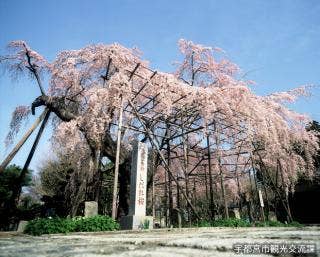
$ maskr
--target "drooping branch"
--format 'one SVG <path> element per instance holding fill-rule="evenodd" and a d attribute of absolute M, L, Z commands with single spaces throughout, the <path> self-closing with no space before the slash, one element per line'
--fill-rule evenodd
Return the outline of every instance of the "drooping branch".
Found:
<path fill-rule="evenodd" d="M 77 115 L 70 111 L 65 103 L 64 98 L 59 97 L 55 97 L 42 95 L 36 98 L 32 104 L 32 114 L 34 114 L 36 107 L 45 106 L 52 112 L 56 114 L 62 121 L 67 122 L 77 118 Z M 109 132 L 106 132 L 103 139 L 102 146 L 102 154 L 107 157 L 113 162 L 115 162 L 116 152 L 116 142 L 111 136 Z M 129 153 L 123 146 L 120 154 L 119 163 L 122 164 L 128 159 Z M 89 147 L 95 147 L 90 142 L 86 136 L 88 144 L 91 146 Z M 81 130 L 81 127 L 80 130 L 85 134 L 86 132 Z"/>

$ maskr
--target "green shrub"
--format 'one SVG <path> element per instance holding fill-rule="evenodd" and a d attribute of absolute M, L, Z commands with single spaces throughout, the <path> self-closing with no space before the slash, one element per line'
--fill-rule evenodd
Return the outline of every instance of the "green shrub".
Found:
<path fill-rule="evenodd" d="M 260 221 L 256 221 L 258 222 L 253 223 L 253 226 L 258 227 L 263 227 L 267 226 L 270 227 L 268 226 L 273 227 L 282 227 L 286 224 L 284 224 L 278 221 L 264 221 L 266 222 Z"/>
<path fill-rule="evenodd" d="M 206 220 L 202 220 L 198 222 L 197 225 L 199 227 L 211 227 L 212 226 L 212 222 Z"/>
<path fill-rule="evenodd" d="M 82 217 L 68 218 L 61 218 L 57 217 L 53 218 L 41 218 L 33 220 L 28 223 L 24 232 L 28 234 L 34 235 L 51 234 L 57 233 L 80 232 L 108 231 L 115 230 L 119 229 L 119 225 L 116 221 L 111 218 L 107 216 L 98 216 L 100 215 L 86 218 Z"/>
<path fill-rule="evenodd" d="M 28 222 L 28 223 L 24 232 L 29 234 L 36 235 L 46 234 L 57 233 L 66 233 L 74 230 L 75 225 L 73 221 L 70 219 L 65 219 L 57 217 L 53 218 L 39 218 Z"/>
<path fill-rule="evenodd" d="M 101 231 L 110 231 L 119 229 L 119 224 L 114 220 L 110 217 L 106 216 L 102 216 L 98 215 L 99 216 L 96 216 L 85 218 L 82 217 L 75 219 L 75 229 L 74 231 L 80 232 L 84 232 L 84 231 L 88 232 Z"/>
<path fill-rule="evenodd" d="M 304 225 L 296 221 L 294 221 L 288 224 L 287 225 L 287 226 L 294 227 L 303 227 Z"/>

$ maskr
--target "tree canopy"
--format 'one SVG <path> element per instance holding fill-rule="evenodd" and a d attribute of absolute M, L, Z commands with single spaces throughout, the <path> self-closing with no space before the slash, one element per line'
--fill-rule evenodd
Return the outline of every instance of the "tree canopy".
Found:
<path fill-rule="evenodd" d="M 68 157 L 69 161 L 81 172 L 85 172 L 86 181 L 94 181 L 104 156 L 115 162 L 116 157 L 116 134 L 119 123 L 119 114 L 123 109 L 120 160 L 124 176 L 128 177 L 129 154 L 132 140 L 136 139 L 156 144 L 163 153 L 170 147 L 174 149 L 175 158 L 169 165 L 175 165 L 175 176 L 182 176 L 186 178 L 188 173 L 201 174 L 202 167 L 194 164 L 202 162 L 211 167 L 216 173 L 229 178 L 225 182 L 233 193 L 238 194 L 237 185 L 244 175 L 258 163 L 275 172 L 280 166 L 284 188 L 290 189 L 296 183 L 299 173 L 311 177 L 314 171 L 313 155 L 318 151 L 318 139 L 314 131 L 304 129 L 310 120 L 307 116 L 289 109 L 287 105 L 299 97 L 308 95 L 308 86 L 303 86 L 284 92 L 279 92 L 264 96 L 256 95 L 252 89 L 252 82 L 241 78 L 239 67 L 225 58 L 222 49 L 203 46 L 186 40 L 179 40 L 179 48 L 183 56 L 174 73 L 156 72 L 151 69 L 147 60 L 143 60 L 141 52 L 136 49 L 130 49 L 118 44 L 107 45 L 103 44 L 91 45 L 78 50 L 61 51 L 54 61 L 50 62 L 33 50 L 23 41 L 10 42 L 8 55 L 1 57 L 1 62 L 14 77 L 27 73 L 36 81 L 40 91 L 40 96 L 36 98 L 31 107 L 19 106 L 14 112 L 7 141 L 11 142 L 24 118 L 33 113 L 37 107 L 44 106 L 51 112 L 56 114 L 52 119 L 54 130 L 52 140 L 53 147 Z M 294 146 L 297 142 L 303 150 L 304 156 L 294 151 Z M 160 179 L 165 175 L 160 171 L 155 174 Z M 187 152 L 188 160 L 180 158 Z M 207 146 L 211 155 L 207 157 Z"/>

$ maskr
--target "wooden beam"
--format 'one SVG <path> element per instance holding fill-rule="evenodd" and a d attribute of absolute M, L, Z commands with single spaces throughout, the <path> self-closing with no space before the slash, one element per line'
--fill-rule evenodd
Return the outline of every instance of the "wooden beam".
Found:
<path fill-rule="evenodd" d="M 24 144 L 33 132 L 38 126 L 44 118 L 48 111 L 48 109 L 45 109 L 41 115 L 40 115 L 29 129 L 24 135 L 5 159 L 1 164 L 0 167 L 0 173 L 3 172 L 8 165 L 15 156 L 20 149 Z"/>
<path fill-rule="evenodd" d="M 31 161 L 43 132 L 48 120 L 50 115 L 50 111 L 46 109 L 45 112 L 45 116 L 40 127 L 36 137 L 33 144 L 26 161 L 18 179 L 12 191 L 11 200 L 11 202 L 15 204 L 16 207 L 21 193 L 21 186 L 26 175 Z"/>
<path fill-rule="evenodd" d="M 115 164 L 114 183 L 113 190 L 112 209 L 112 218 L 115 219 L 116 219 L 117 213 L 117 202 L 118 190 L 118 186 L 119 166 L 120 153 L 121 141 L 121 132 L 122 126 L 123 106 L 123 100 L 121 97 L 121 104 L 119 112 L 119 118 L 117 136 L 117 142 L 116 153 Z"/>

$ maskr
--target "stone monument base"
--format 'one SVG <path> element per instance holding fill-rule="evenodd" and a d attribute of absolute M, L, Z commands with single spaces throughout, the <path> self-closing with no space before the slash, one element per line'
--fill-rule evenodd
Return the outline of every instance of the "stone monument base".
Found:
<path fill-rule="evenodd" d="M 28 223 L 28 221 L 22 220 L 20 220 L 18 225 L 17 232 L 24 232 L 25 229 Z"/>
<path fill-rule="evenodd" d="M 121 230 L 128 230 L 147 229 L 152 229 L 153 227 L 153 217 L 151 216 L 139 216 L 131 215 L 129 216 L 125 216 L 121 218 L 120 222 L 120 226 Z"/>
<path fill-rule="evenodd" d="M 269 220 L 272 221 L 277 221 L 277 217 L 275 213 L 275 212 L 270 211 L 269 214 Z"/>

